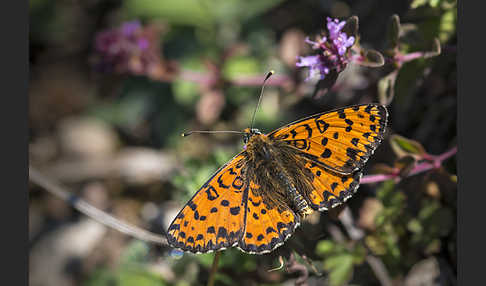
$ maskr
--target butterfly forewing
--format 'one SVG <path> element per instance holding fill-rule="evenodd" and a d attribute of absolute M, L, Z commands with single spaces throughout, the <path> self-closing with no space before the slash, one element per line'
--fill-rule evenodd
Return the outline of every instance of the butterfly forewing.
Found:
<path fill-rule="evenodd" d="M 244 156 L 240 153 L 229 162 L 218 170 L 196 193 L 193 197 L 184 207 L 176 217 L 168 229 L 168 240 L 171 245 L 186 251 L 197 253 L 202 253 L 227 247 L 234 246 L 243 234 L 244 230 L 246 202 L 244 182 L 241 172 L 244 165 Z"/>
<path fill-rule="evenodd" d="M 318 114 L 297 121 L 274 131 L 267 135 L 274 140 L 282 140 L 293 146 L 301 152 L 303 156 L 335 172 L 342 174 L 351 174 L 362 167 L 379 144 L 383 138 L 387 119 L 387 113 L 386 108 L 380 105 L 370 104 L 358 105 Z"/>
<path fill-rule="evenodd" d="M 320 211 L 332 208 L 343 203 L 352 196 L 358 187 L 362 173 L 361 169 L 383 138 L 387 121 L 387 112 L 384 106 L 372 104 L 365 104 L 335 110 L 314 115 L 289 124 L 266 135 L 259 133 L 250 133 L 246 149 L 222 167 L 203 185 L 175 218 L 168 230 L 168 240 L 171 245 L 180 249 L 197 253 L 202 253 L 237 245 L 244 252 L 260 254 L 269 252 L 281 245 L 294 231 L 309 208 Z M 297 207 L 298 200 L 295 191 L 306 200 L 308 207 Z"/>

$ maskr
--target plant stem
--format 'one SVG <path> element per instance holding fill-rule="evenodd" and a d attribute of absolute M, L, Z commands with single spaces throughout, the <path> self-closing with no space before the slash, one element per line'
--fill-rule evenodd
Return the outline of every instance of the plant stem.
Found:
<path fill-rule="evenodd" d="M 214 255 L 213 262 L 209 276 L 208 284 L 206 285 L 211 286 L 213 286 L 214 285 L 215 277 L 217 270 L 218 266 L 219 258 L 221 254 L 221 251 L 216 251 Z"/>
<path fill-rule="evenodd" d="M 440 155 L 436 156 L 432 156 L 434 162 L 423 162 L 416 165 L 410 172 L 407 177 L 414 175 L 433 169 L 440 167 L 443 161 L 451 157 L 457 153 L 457 145 L 448 151 Z M 363 177 L 360 182 L 362 184 L 367 184 L 380 182 L 392 179 L 399 180 L 400 178 L 398 172 L 393 174 L 386 174 L 368 175 Z"/>
<path fill-rule="evenodd" d="M 82 213 L 102 224 L 141 240 L 167 246 L 168 245 L 166 237 L 162 235 L 150 232 L 138 227 L 122 221 L 95 207 L 86 201 L 74 195 L 59 184 L 49 179 L 40 173 L 36 168 L 29 166 L 29 180 L 69 204 Z"/>

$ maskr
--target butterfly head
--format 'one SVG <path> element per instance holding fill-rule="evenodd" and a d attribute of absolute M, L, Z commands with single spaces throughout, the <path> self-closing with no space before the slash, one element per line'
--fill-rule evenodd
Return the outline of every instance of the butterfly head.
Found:
<path fill-rule="evenodd" d="M 262 134 L 258 129 L 254 128 L 247 128 L 243 130 L 244 134 L 244 143 L 247 144 L 251 137 L 255 135 L 260 135 Z"/>

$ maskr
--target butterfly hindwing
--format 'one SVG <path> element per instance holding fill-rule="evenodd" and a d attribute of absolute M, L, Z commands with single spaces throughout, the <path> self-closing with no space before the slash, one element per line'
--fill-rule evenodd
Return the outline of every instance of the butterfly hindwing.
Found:
<path fill-rule="evenodd" d="M 197 253 L 204 253 L 210 251 L 233 246 L 238 242 L 244 231 L 244 227 L 246 203 L 244 184 L 244 179 L 240 176 L 244 163 L 244 156 L 240 153 L 229 162 L 223 166 L 200 188 L 179 213 L 171 224 L 168 230 L 168 240 L 171 245 L 182 250 Z"/>
<path fill-rule="evenodd" d="M 372 104 L 365 104 L 363 105 L 358 105 L 318 114 L 302 119 L 271 132 L 268 136 L 274 140 L 282 140 L 299 150 L 303 156 L 337 173 L 347 175 L 351 174 L 363 167 L 366 162 L 383 138 L 387 119 L 387 113 L 386 108 L 380 105 Z"/>
<path fill-rule="evenodd" d="M 239 243 L 239 248 L 243 251 L 248 253 L 261 254 L 269 252 L 281 245 L 294 231 L 300 223 L 300 218 L 288 206 L 270 207 L 264 203 L 263 198 L 256 189 L 260 187 L 251 183 L 251 187 L 248 193 L 248 198 L 245 233 Z"/>
<path fill-rule="evenodd" d="M 339 109 L 314 115 L 294 122 L 265 135 L 251 129 L 245 130 L 246 142 L 245 149 L 217 171 L 197 192 L 176 217 L 168 229 L 168 242 L 174 247 L 196 253 L 203 253 L 238 245 L 239 249 L 248 253 L 261 254 L 269 252 L 281 245 L 290 237 L 300 223 L 300 219 L 313 210 L 327 210 L 343 203 L 355 193 L 362 175 L 362 167 L 383 139 L 387 120 L 387 112 L 384 106 L 373 104 L 363 104 Z"/>
<path fill-rule="evenodd" d="M 349 175 L 343 175 L 335 173 L 313 162 L 309 162 L 305 164 L 305 168 L 314 174 L 312 181 L 313 190 L 309 195 L 310 207 L 316 210 L 322 211 L 323 210 L 327 210 L 343 203 L 355 193 L 359 185 L 359 181 L 362 175 L 363 174 L 359 171 Z"/>

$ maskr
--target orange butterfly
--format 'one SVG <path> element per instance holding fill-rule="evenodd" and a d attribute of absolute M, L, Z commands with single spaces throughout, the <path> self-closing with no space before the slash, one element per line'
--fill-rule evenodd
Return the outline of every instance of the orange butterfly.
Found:
<path fill-rule="evenodd" d="M 244 130 L 245 149 L 218 170 L 195 194 L 178 214 L 168 229 L 168 243 L 176 248 L 195 253 L 203 253 L 235 246 L 246 253 L 259 254 L 268 253 L 283 244 L 299 225 L 302 218 L 314 211 L 323 211 L 341 204 L 353 195 L 357 188 L 362 174 L 361 169 L 383 138 L 387 121 L 387 111 L 385 107 L 377 104 L 363 104 L 317 114 L 294 122 L 267 134 L 263 134 L 256 129 L 248 128 Z"/>

